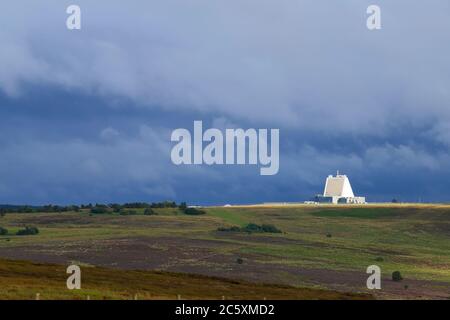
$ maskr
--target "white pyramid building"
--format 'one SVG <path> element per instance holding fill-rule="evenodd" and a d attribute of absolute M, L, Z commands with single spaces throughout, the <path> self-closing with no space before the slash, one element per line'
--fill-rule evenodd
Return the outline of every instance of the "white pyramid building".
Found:
<path fill-rule="evenodd" d="M 323 195 L 316 196 L 316 201 L 320 203 L 331 203 L 338 204 L 336 203 L 353 204 L 362 204 L 366 203 L 365 197 L 355 197 L 349 180 L 347 176 L 339 174 L 339 170 L 335 176 L 329 175 L 326 180 Z"/>
<path fill-rule="evenodd" d="M 339 173 L 334 177 L 331 175 L 329 175 L 326 180 L 323 196 L 328 197 L 336 196 L 341 197 L 355 197 L 349 180 L 346 175 L 339 175 Z"/>

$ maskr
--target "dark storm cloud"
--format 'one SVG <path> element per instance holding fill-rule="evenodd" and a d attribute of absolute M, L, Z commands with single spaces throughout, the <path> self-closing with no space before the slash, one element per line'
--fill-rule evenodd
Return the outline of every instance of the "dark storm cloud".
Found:
<path fill-rule="evenodd" d="M 128 1 L 76 1 L 82 8 L 82 30 L 70 32 L 65 27 L 65 9 L 72 1 L 22 1 L 3 3 L 0 13 L 0 114 L 2 121 L 0 132 L 0 202 L 50 202 L 111 201 L 170 198 L 205 203 L 276 201 L 295 201 L 320 192 L 324 177 L 338 168 L 349 174 L 358 192 L 378 200 L 399 196 L 413 200 L 420 196 L 433 200 L 447 199 L 448 187 L 443 181 L 449 177 L 450 79 L 450 6 L 447 0 L 421 1 L 287 1 Z M 178 127 L 189 127 L 199 118 L 209 125 L 273 128 L 281 128 L 281 155 L 280 174 L 274 177 L 259 177 L 256 168 L 174 167 L 170 162 L 170 131 Z M 372 33 L 365 28 L 366 7 L 377 2 L 382 8 L 383 30 Z M 412 195 L 410 188 L 412 182 L 421 187 Z"/>

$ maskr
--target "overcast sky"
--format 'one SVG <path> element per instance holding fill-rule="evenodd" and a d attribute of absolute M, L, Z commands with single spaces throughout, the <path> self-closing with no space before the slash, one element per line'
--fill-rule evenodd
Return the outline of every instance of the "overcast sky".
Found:
<path fill-rule="evenodd" d="M 339 170 L 349 176 L 356 194 L 367 197 L 369 201 L 389 201 L 394 198 L 406 201 L 450 201 L 450 2 L 446 0 L 413 1 L 361 0 L 241 0 L 237 1 L 213 0 L 106 1 L 16 0 L 0 4 L 0 203 L 27 203 L 32 204 L 176 200 L 204 204 L 245 203 L 272 201 L 300 201 L 322 192 L 326 176 Z M 182 127 L 192 130 L 193 120 L 203 120 L 205 127 L 230 128 L 280 128 L 280 170 L 278 175 L 261 177 L 256 166 L 187 166 L 175 167 L 170 160 L 172 130 Z M 82 9 L 82 30 L 69 32 L 66 27 L 66 7 L 77 3 Z M 376 3 L 382 8 L 382 31 L 369 31 L 366 27 L 366 8 Z"/>

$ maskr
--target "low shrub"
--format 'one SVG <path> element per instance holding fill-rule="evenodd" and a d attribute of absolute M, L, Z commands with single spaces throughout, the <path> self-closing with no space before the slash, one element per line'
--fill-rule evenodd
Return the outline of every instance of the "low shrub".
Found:
<path fill-rule="evenodd" d="M 16 235 L 35 235 L 39 233 L 39 229 L 36 227 L 26 227 L 23 229 L 21 229 L 17 231 Z"/>
<path fill-rule="evenodd" d="M 262 231 L 268 233 L 282 233 L 281 230 L 280 230 L 273 225 L 271 224 L 263 224 L 261 227 Z"/>
<path fill-rule="evenodd" d="M 262 232 L 262 227 L 254 223 L 248 223 L 243 229 L 242 227 L 242 231 L 250 233 L 255 232 Z"/>
<path fill-rule="evenodd" d="M 145 208 L 144 215 L 157 215 L 157 211 L 156 213 L 153 209 L 150 208 L 147 208 L 146 210 Z"/>
<path fill-rule="evenodd" d="M 196 208 L 189 207 L 183 210 L 183 212 L 184 214 L 189 215 L 201 215 L 205 214 L 205 212 Z"/>
<path fill-rule="evenodd" d="M 264 224 L 260 226 L 254 223 L 249 223 L 248 225 L 243 228 L 242 227 L 242 231 L 250 233 L 281 233 L 281 230 L 277 229 L 274 225 L 266 224 Z"/>
<path fill-rule="evenodd" d="M 231 226 L 233 227 L 220 227 L 216 230 L 218 231 L 225 232 L 240 232 L 241 230 L 241 228 L 236 226 Z"/>
<path fill-rule="evenodd" d="M 2 227 L 0 227 L 0 235 L 7 235 L 8 234 L 8 230 Z"/>
<path fill-rule="evenodd" d="M 218 231 L 227 232 L 238 232 L 257 233 L 282 233 L 282 231 L 277 228 L 273 225 L 269 224 L 266 224 L 258 225 L 254 223 L 250 223 L 243 228 L 235 226 L 229 227 L 220 227 L 216 230 Z"/>
<path fill-rule="evenodd" d="M 400 272 L 401 271 L 394 271 L 392 274 L 392 280 L 397 282 L 403 280 L 403 278 Z"/>
<path fill-rule="evenodd" d="M 109 211 L 107 207 L 99 206 L 97 206 L 92 208 L 91 207 L 90 212 L 93 214 L 105 214 L 109 213 Z"/>

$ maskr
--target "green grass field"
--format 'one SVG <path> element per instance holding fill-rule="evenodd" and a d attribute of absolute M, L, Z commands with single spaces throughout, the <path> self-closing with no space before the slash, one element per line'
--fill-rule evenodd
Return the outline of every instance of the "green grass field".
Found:
<path fill-rule="evenodd" d="M 281 206 L 215 207 L 205 208 L 206 214 L 199 216 L 187 216 L 175 209 L 156 209 L 158 216 L 120 216 L 116 214 L 91 215 L 87 212 L 58 213 L 8 214 L 0 219 L 0 226 L 8 229 L 11 233 L 0 237 L 0 258 L 15 259 L 64 264 L 76 261 L 84 264 L 124 270 L 139 269 L 187 273 L 226 278 L 255 283 L 273 283 L 301 288 L 319 288 L 344 292 L 365 292 L 366 268 L 374 263 L 382 268 L 383 290 L 371 293 L 380 298 L 417 298 L 446 299 L 450 297 L 450 206 L 440 205 L 399 205 L 329 206 L 287 205 Z M 283 231 L 279 234 L 234 232 L 218 232 L 217 227 L 244 226 L 249 223 L 272 224 Z M 14 232 L 25 226 L 38 226 L 40 234 L 32 236 L 15 236 Z M 400 271 L 404 278 L 403 283 L 394 283 L 390 278 L 393 271 Z M 0 298 L 12 297 L 4 288 L 0 288 Z M 243 264 L 236 263 L 237 258 L 243 259 Z M 20 285 L 17 290 L 20 297 Z"/>

